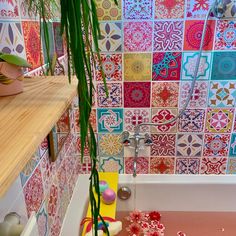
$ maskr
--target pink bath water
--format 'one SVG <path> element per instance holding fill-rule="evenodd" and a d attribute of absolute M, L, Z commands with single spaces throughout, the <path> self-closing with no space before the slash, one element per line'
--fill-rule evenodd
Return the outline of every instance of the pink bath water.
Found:
<path fill-rule="evenodd" d="M 236 236 L 236 213 L 232 212 L 200 212 L 161 212 L 161 218 L 160 222 L 164 224 L 165 228 L 165 236 L 177 236 L 177 232 L 180 231 L 184 232 L 188 236 Z M 123 225 L 123 231 L 118 236 L 128 236 L 128 231 L 127 233 L 126 228 L 130 223 L 125 219 L 129 214 L 129 212 L 118 212 L 116 219 L 122 221 Z"/>

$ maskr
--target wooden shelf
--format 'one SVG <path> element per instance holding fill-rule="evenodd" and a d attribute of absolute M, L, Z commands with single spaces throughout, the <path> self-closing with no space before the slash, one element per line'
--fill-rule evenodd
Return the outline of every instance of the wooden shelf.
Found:
<path fill-rule="evenodd" d="M 41 142 L 47 135 L 76 95 L 76 80 L 75 78 L 70 85 L 66 76 L 58 76 L 56 77 L 40 77 L 26 78 L 24 81 L 24 92 L 15 96 L 6 97 L 0 98 L 0 197 L 4 195 L 4 194 L 15 180 L 32 156 Z"/>

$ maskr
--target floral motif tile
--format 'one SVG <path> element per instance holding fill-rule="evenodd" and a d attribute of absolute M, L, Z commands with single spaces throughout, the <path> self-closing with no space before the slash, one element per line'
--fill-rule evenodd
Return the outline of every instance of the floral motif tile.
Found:
<path fill-rule="evenodd" d="M 230 139 L 230 135 L 228 134 L 205 134 L 204 141 L 204 145 L 203 156 L 209 156 L 207 157 L 214 156 L 218 157 L 221 156 L 228 156 L 229 144 Z"/>
<path fill-rule="evenodd" d="M 150 81 L 151 79 L 151 54 L 149 53 L 141 53 L 143 54 L 137 53 L 133 53 L 131 54 L 124 54 L 124 80 L 127 81 Z"/>
<path fill-rule="evenodd" d="M 124 107 L 150 107 L 150 98 L 151 86 L 150 82 L 124 82 L 124 97 L 125 95 L 124 102 Z"/>
<path fill-rule="evenodd" d="M 153 82 L 152 87 L 152 107 L 177 107 L 178 105 L 179 87 L 179 83 L 177 82 Z"/>
<path fill-rule="evenodd" d="M 55 50 L 57 54 L 58 57 L 60 57 L 64 55 L 64 52 L 63 39 L 60 33 L 61 28 L 60 30 L 61 24 L 58 22 L 53 22 L 53 26 L 54 38 Z"/>
<path fill-rule="evenodd" d="M 121 174 L 123 173 L 124 169 L 123 156 L 122 158 L 112 157 L 100 157 L 100 171 L 105 172 L 117 172 Z"/>
<path fill-rule="evenodd" d="M 123 109 L 99 109 L 97 110 L 98 126 L 98 132 L 105 133 L 121 133 L 123 130 Z"/>
<path fill-rule="evenodd" d="M 154 23 L 154 51 L 180 51 L 182 50 L 183 32 L 183 22 L 181 21 L 158 21 Z"/>
<path fill-rule="evenodd" d="M 106 90 L 103 83 L 98 83 L 97 86 L 97 106 L 100 107 L 121 107 L 122 105 L 122 84 L 120 83 L 107 83 L 108 96 L 107 98 Z"/>
<path fill-rule="evenodd" d="M 229 151 L 229 156 L 232 157 L 236 157 L 236 133 L 234 133 L 231 135 L 231 139 Z"/>
<path fill-rule="evenodd" d="M 40 26 L 38 22 L 28 21 L 23 21 L 22 24 L 23 31 L 24 35 L 24 39 L 25 45 L 26 55 L 28 62 L 32 65 L 32 69 L 34 69 L 41 66 L 42 63 L 43 65 L 43 59 L 41 51 L 41 47 L 40 30 Z"/>
<path fill-rule="evenodd" d="M 236 49 L 236 21 L 220 20 L 218 20 L 217 23 L 216 29 L 215 46 L 214 50 L 232 50 Z"/>
<path fill-rule="evenodd" d="M 177 116 L 177 109 L 169 109 L 153 108 L 152 111 L 152 122 L 155 123 L 160 123 L 158 124 L 164 123 L 173 119 Z M 176 126 L 176 121 L 169 124 L 164 125 L 152 126 L 151 128 L 151 132 L 154 133 L 159 133 L 159 132 L 163 133 L 176 132 L 177 127 Z"/>
<path fill-rule="evenodd" d="M 63 114 L 59 120 L 56 124 L 56 126 L 57 132 L 66 133 L 68 133 L 70 129 L 69 113 L 69 110 L 67 110 L 67 111 L 63 113 Z"/>
<path fill-rule="evenodd" d="M 182 74 L 182 80 L 193 80 L 195 71 L 196 64 L 198 56 L 198 53 L 187 52 L 183 54 Z M 207 52 L 203 52 L 201 56 L 200 63 L 197 75 L 197 80 L 208 80 L 210 75 L 211 63 L 211 53 Z"/>
<path fill-rule="evenodd" d="M 120 20 L 121 18 L 121 0 L 118 0 L 118 5 L 115 4 L 113 0 L 96 0 L 97 14 L 99 20 L 107 20 L 105 21 L 112 20 Z"/>
<path fill-rule="evenodd" d="M 137 160 L 137 164 L 136 173 L 139 174 L 148 174 L 149 172 L 149 158 L 147 157 L 139 157 Z M 125 159 L 125 174 L 133 174 L 133 164 L 134 158 L 132 157 L 128 157 L 126 158 Z"/>
<path fill-rule="evenodd" d="M 108 134 L 102 134 L 104 135 L 99 135 L 99 139 L 98 143 L 99 149 L 99 155 L 105 157 L 115 156 L 117 157 L 121 156 L 123 151 L 123 144 L 122 146 L 120 135 Z"/>
<path fill-rule="evenodd" d="M 144 21 L 140 22 L 125 22 L 124 25 L 124 51 L 137 52 L 137 51 L 144 52 L 151 51 L 152 47 L 152 30 L 153 32 L 152 26 L 152 22 L 147 21 Z"/>
<path fill-rule="evenodd" d="M 121 52 L 122 48 L 122 26 L 120 22 L 115 23 L 111 23 L 105 22 L 107 23 L 100 23 L 101 36 L 99 40 L 99 47 L 102 52 Z"/>
<path fill-rule="evenodd" d="M 16 0 L 8 1 L 10 0 L 3 0 L 2 2 L 1 0 L 0 11 L 0 18 L 4 19 L 5 18 L 15 19 L 19 18 L 19 12 L 18 5 L 18 1 Z"/>
<path fill-rule="evenodd" d="M 186 109 L 181 117 L 179 118 L 178 129 L 179 132 L 202 132 L 204 127 L 205 115 L 205 110 L 201 109 Z"/>
<path fill-rule="evenodd" d="M 186 14 L 188 18 L 201 19 L 205 19 L 205 17 L 213 1 L 214 0 L 187 0 L 187 10 Z"/>
<path fill-rule="evenodd" d="M 24 40 L 22 32 L 21 25 L 19 22 L 0 22 L 0 51 L 4 53 L 14 54 L 24 58 L 26 58 L 25 51 Z"/>
<path fill-rule="evenodd" d="M 101 60 L 103 72 L 107 81 L 121 81 L 122 79 L 122 54 L 101 54 Z M 101 67 L 99 64 L 98 58 L 97 61 L 95 72 L 95 76 L 97 81 L 103 81 L 102 70 L 101 72 Z"/>
<path fill-rule="evenodd" d="M 44 202 L 41 208 L 37 214 L 37 222 L 39 234 L 39 236 L 47 236 L 48 234 L 49 229 L 48 222 L 48 215 L 47 210 L 45 204 Z"/>
<path fill-rule="evenodd" d="M 236 174 L 236 159 L 234 158 L 229 158 L 228 161 L 227 168 L 227 172 L 225 173 L 230 174 Z"/>
<path fill-rule="evenodd" d="M 27 2 L 23 0 L 19 0 L 20 12 L 19 10 L 21 17 L 21 19 L 25 19 L 29 20 L 27 19 L 34 20 L 39 20 L 39 17 L 34 14 L 35 11 L 36 13 L 36 9 L 33 7 L 32 11 L 29 11 L 28 8 L 28 4 Z"/>
<path fill-rule="evenodd" d="M 151 147 L 151 156 L 175 156 L 176 142 L 176 135 L 174 134 L 152 134 L 151 136 L 153 141 L 153 145 Z"/>
<path fill-rule="evenodd" d="M 123 11 L 124 19 L 130 19 L 128 20 L 139 19 L 151 19 L 152 17 L 153 1 L 151 0 L 133 1 L 135 0 L 123 0 Z"/>
<path fill-rule="evenodd" d="M 236 52 L 232 51 L 228 52 L 214 52 L 213 57 L 213 61 L 211 79 L 214 80 L 235 80 L 236 74 Z"/>
<path fill-rule="evenodd" d="M 175 160 L 175 158 L 173 157 L 151 157 L 150 160 L 150 174 L 174 174 Z"/>
<path fill-rule="evenodd" d="M 60 216 L 57 214 L 50 228 L 50 232 L 49 235 L 52 236 L 59 236 L 60 234 L 61 229 L 62 225 L 62 221 Z"/>
<path fill-rule="evenodd" d="M 185 33 L 184 46 L 184 50 L 199 50 L 202 36 L 202 32 L 204 23 L 204 21 L 200 21 L 199 20 L 195 21 L 186 21 L 185 24 Z M 213 44 L 214 35 L 215 21 L 209 20 L 206 28 L 206 32 L 203 47 L 204 50 L 212 50 Z"/>
<path fill-rule="evenodd" d="M 155 0 L 155 19 L 175 19 L 182 18 L 184 17 L 184 13 L 185 1 L 183 0 L 164 1 L 162 0 Z"/>
<path fill-rule="evenodd" d="M 32 211 L 38 212 L 39 209 L 44 198 L 43 184 L 40 167 L 38 166 L 35 170 L 30 178 L 26 184 L 23 189 L 28 216 L 30 216 Z"/>
<path fill-rule="evenodd" d="M 200 164 L 200 158 L 176 158 L 176 168 L 175 173 L 178 174 L 199 174 Z"/>
<path fill-rule="evenodd" d="M 124 130 L 126 130 L 130 132 L 134 132 L 134 127 L 139 124 L 143 123 L 147 123 L 150 122 L 150 109 L 146 108 L 147 109 L 124 109 Z M 141 126 L 140 131 L 143 132 L 148 132 L 149 130 L 149 126 Z"/>
<path fill-rule="evenodd" d="M 162 80 L 166 81 L 173 80 L 179 80 L 180 78 L 181 64 L 182 53 L 180 52 L 161 52 L 157 53 L 153 53 L 153 58 L 152 75 L 152 79 L 153 81 Z"/>
<path fill-rule="evenodd" d="M 225 157 L 219 157 L 221 158 L 214 157 L 206 158 L 208 157 L 203 157 L 202 159 L 200 171 L 200 174 L 225 174 L 226 172 L 227 158 Z"/>
<path fill-rule="evenodd" d="M 227 133 L 231 132 L 232 125 L 234 112 L 234 109 L 208 109 L 207 113 L 206 122 L 206 126 L 205 130 L 206 132 L 219 133 Z"/>
<path fill-rule="evenodd" d="M 190 157 L 200 157 L 202 153 L 202 149 L 203 135 L 201 134 L 178 134 L 177 139 L 177 156 Z"/>
<path fill-rule="evenodd" d="M 236 91 L 236 82 L 232 81 L 211 81 L 210 86 L 209 94 L 209 98 L 208 105 L 211 107 L 234 107 L 235 103 Z"/>
<path fill-rule="evenodd" d="M 195 84 L 194 90 L 189 103 L 188 106 L 188 108 L 204 108 L 207 106 L 208 88 L 208 82 L 204 81 L 197 81 Z M 180 103 L 180 107 L 184 107 L 188 99 L 190 90 L 192 85 L 192 82 L 187 82 L 181 82 L 180 100 L 179 105 Z"/>

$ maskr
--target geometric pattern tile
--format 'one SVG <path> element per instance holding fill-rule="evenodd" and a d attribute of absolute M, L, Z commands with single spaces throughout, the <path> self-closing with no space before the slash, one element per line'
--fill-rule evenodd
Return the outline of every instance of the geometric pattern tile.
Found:
<path fill-rule="evenodd" d="M 221 108 L 223 109 L 208 109 L 207 113 L 206 122 L 205 132 L 220 133 L 230 133 L 231 131 L 233 120 L 234 113 L 234 109 L 225 109 Z"/>
<path fill-rule="evenodd" d="M 98 127 L 98 132 L 105 133 L 121 133 L 123 130 L 123 109 L 97 109 Z"/>
<path fill-rule="evenodd" d="M 152 76 L 152 80 L 155 81 L 164 80 L 162 81 L 179 80 L 180 78 L 181 65 L 182 53 L 180 52 L 168 52 L 162 53 L 164 52 L 159 52 L 157 53 L 153 53 L 153 59 Z"/>
<path fill-rule="evenodd" d="M 151 80 L 151 54 L 149 53 L 141 53 L 143 54 L 138 53 L 134 53 L 132 54 L 124 54 L 124 80 L 127 81 L 144 81 Z"/>
<path fill-rule="evenodd" d="M 203 156 L 227 156 L 229 147 L 230 135 L 228 134 L 205 134 Z"/>
<path fill-rule="evenodd" d="M 213 1 L 214 0 L 200 0 L 202 1 L 196 0 L 187 0 L 187 5 L 186 14 L 187 18 L 201 19 L 205 19 L 207 13 Z"/>
<path fill-rule="evenodd" d="M 150 160 L 150 174 L 174 174 L 175 158 L 173 157 L 151 157 Z"/>
<path fill-rule="evenodd" d="M 226 157 L 212 157 L 206 158 L 208 157 L 203 157 L 202 159 L 200 171 L 200 174 L 214 174 L 218 175 L 220 174 L 224 174 L 226 173 L 226 169 L 227 159 Z"/>
<path fill-rule="evenodd" d="M 231 140 L 230 144 L 229 155 L 231 157 L 236 157 L 236 133 L 233 133 L 231 136 Z"/>
<path fill-rule="evenodd" d="M 202 147 L 203 135 L 201 134 L 178 134 L 177 139 L 177 156 L 190 157 L 200 157 L 202 152 Z"/>
<path fill-rule="evenodd" d="M 3 19 L 8 18 L 12 19 L 16 19 L 19 18 L 18 1 L 16 0 L 10 0 L 12 1 L 6 0 L 2 0 L 0 6 L 0 18 Z"/>
<path fill-rule="evenodd" d="M 176 158 L 176 167 L 175 174 L 199 174 L 200 164 L 200 158 Z"/>
<path fill-rule="evenodd" d="M 204 127 L 205 110 L 201 109 L 186 109 L 183 114 L 179 119 L 178 124 L 178 131 L 181 132 L 202 132 Z"/>
<path fill-rule="evenodd" d="M 182 75 L 182 80 L 193 80 L 194 76 L 197 59 L 199 54 L 197 53 L 190 52 L 187 52 L 183 53 Z M 209 52 L 203 52 L 201 56 L 200 63 L 197 75 L 197 79 L 200 80 L 208 80 L 209 78 L 210 73 L 211 57 L 211 53 Z"/>
<path fill-rule="evenodd" d="M 99 20 L 120 20 L 121 18 L 121 0 L 117 1 L 118 3 L 118 5 L 115 4 L 113 0 L 96 0 L 97 15 Z"/>
<path fill-rule="evenodd" d="M 234 81 L 229 81 L 231 82 L 225 81 L 211 81 L 210 85 L 209 98 L 209 104 L 207 104 L 211 107 L 234 107 L 235 103 L 236 93 L 236 82 Z"/>
<path fill-rule="evenodd" d="M 137 161 L 137 165 L 136 172 L 138 174 L 148 174 L 149 170 L 149 158 L 147 157 L 138 157 Z M 125 159 L 125 174 L 133 174 L 134 169 L 133 166 L 134 168 L 133 162 L 134 164 L 134 158 L 132 157 L 128 157 L 126 158 Z"/>
<path fill-rule="evenodd" d="M 125 158 L 121 157 L 123 158 L 111 157 L 100 157 L 100 171 L 105 172 L 117 172 L 121 174 L 123 173 L 123 169 L 124 165 L 123 160 Z"/>

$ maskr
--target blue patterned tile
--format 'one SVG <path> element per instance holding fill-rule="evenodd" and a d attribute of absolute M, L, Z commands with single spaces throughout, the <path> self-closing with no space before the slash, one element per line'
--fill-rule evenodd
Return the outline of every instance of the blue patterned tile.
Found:
<path fill-rule="evenodd" d="M 124 172 L 124 167 L 123 158 L 111 157 L 100 157 L 100 171 L 107 172 L 117 172 L 121 174 Z"/>
<path fill-rule="evenodd" d="M 229 154 L 230 157 L 236 157 L 236 133 L 233 133 L 231 136 L 231 140 Z"/>
<path fill-rule="evenodd" d="M 97 112 L 98 128 L 98 132 L 105 133 L 121 133 L 123 130 L 123 109 L 98 109 Z"/>

